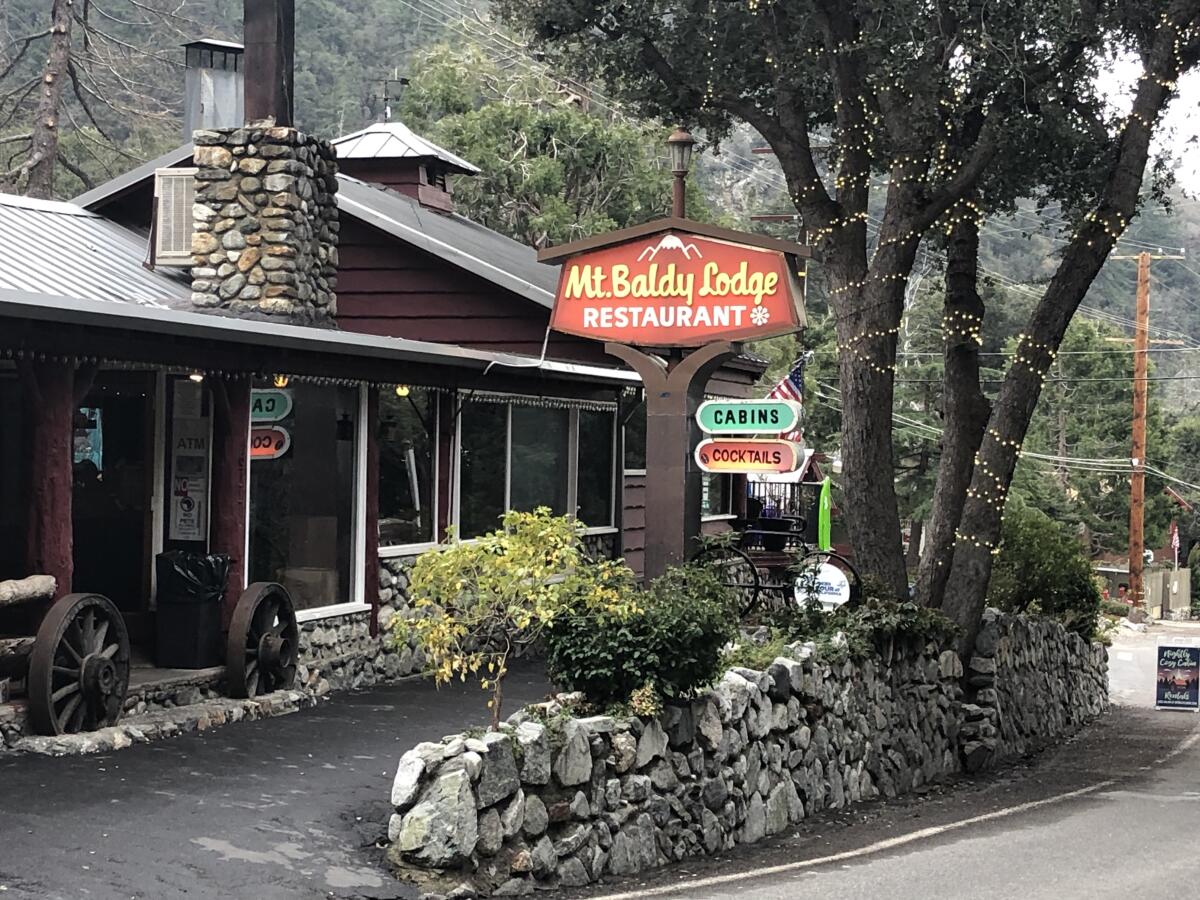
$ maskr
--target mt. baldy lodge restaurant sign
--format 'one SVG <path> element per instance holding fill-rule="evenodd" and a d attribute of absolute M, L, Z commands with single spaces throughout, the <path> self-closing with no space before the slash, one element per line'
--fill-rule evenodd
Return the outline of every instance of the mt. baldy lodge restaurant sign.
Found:
<path fill-rule="evenodd" d="M 699 347 L 719 340 L 744 341 L 794 332 L 804 325 L 801 280 L 804 271 L 795 253 L 806 248 L 760 236 L 735 233 L 676 218 L 545 250 L 539 256 L 544 261 L 564 260 L 551 325 L 555 330 L 598 340 L 653 347 Z"/>

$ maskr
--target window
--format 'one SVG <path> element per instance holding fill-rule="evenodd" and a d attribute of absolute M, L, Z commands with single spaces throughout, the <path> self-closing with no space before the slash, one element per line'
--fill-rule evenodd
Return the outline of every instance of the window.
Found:
<path fill-rule="evenodd" d="M 435 496 L 437 400 L 433 392 L 412 387 L 404 397 L 389 390 L 381 392 L 379 407 L 379 542 L 381 547 L 431 542 L 435 540 Z"/>
<path fill-rule="evenodd" d="M 559 515 L 573 512 L 589 527 L 611 527 L 613 520 L 613 464 L 615 413 L 610 411 L 474 400 L 463 404 L 459 426 L 460 462 L 458 508 L 459 536 L 471 539 L 496 528 L 505 509 L 528 511 L 544 505 Z"/>
<path fill-rule="evenodd" d="M 611 525 L 613 521 L 613 490 L 614 414 L 606 411 L 579 410 L 579 428 L 577 517 L 588 526 L 602 526 Z"/>
<path fill-rule="evenodd" d="M 514 510 L 529 511 L 541 506 L 549 507 L 554 514 L 563 515 L 568 512 L 570 420 L 572 412 L 565 408 L 553 408 L 512 405 L 511 410 L 511 465 L 509 506 Z"/>
<path fill-rule="evenodd" d="M 632 471 L 645 470 L 646 464 L 646 434 L 647 420 L 645 404 L 643 400 L 627 419 L 624 428 L 625 453 L 624 458 L 624 469 Z"/>
<path fill-rule="evenodd" d="M 702 516 L 714 516 L 731 514 L 732 508 L 732 477 L 726 474 L 704 473 L 702 477 L 702 489 L 701 512 Z"/>
<path fill-rule="evenodd" d="M 507 456 L 507 406 L 499 403 L 475 402 L 464 404 L 461 414 L 460 435 L 460 488 L 459 505 L 460 537 L 476 537 L 497 527 L 506 505 Z"/>
<path fill-rule="evenodd" d="M 358 388 L 327 386 L 300 382 L 285 390 L 291 401 L 285 415 L 269 422 L 255 412 L 251 430 L 249 581 L 277 581 L 289 591 L 297 609 L 314 609 L 354 600 L 354 529 L 357 516 L 357 429 L 361 394 Z"/>

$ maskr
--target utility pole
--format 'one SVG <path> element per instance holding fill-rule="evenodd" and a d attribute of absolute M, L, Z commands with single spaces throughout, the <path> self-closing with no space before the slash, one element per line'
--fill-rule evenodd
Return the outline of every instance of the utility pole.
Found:
<path fill-rule="evenodd" d="M 1131 605 L 1137 609 L 1145 605 L 1144 573 L 1144 522 L 1145 498 L 1146 430 L 1148 380 L 1150 260 L 1184 259 L 1182 255 L 1151 254 L 1143 252 L 1134 256 L 1113 256 L 1112 259 L 1136 259 L 1138 263 L 1134 344 L 1133 405 L 1129 537 L 1129 593 Z"/>
<path fill-rule="evenodd" d="M 1135 607 L 1143 607 L 1145 599 L 1143 577 L 1144 545 L 1145 462 L 1148 358 L 1149 297 L 1150 253 L 1138 253 L 1138 263 L 1134 347 L 1133 411 L 1131 461 L 1132 465 L 1130 511 L 1129 559 L 1131 603 Z"/>

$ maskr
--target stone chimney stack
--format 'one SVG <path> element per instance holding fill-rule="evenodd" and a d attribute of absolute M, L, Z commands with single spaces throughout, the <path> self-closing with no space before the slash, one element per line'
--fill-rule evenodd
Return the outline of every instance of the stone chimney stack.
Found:
<path fill-rule="evenodd" d="M 275 318 L 300 324 L 332 325 L 336 310 L 336 284 L 338 229 L 336 152 L 331 145 L 292 127 L 293 0 L 245 0 L 245 109 L 250 121 L 242 127 L 199 130 L 193 133 L 195 174 L 192 252 L 192 304 L 198 307 L 244 317 Z"/>

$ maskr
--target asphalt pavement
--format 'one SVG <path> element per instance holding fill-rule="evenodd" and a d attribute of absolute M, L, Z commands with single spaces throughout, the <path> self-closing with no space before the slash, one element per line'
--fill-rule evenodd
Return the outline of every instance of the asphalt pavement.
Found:
<path fill-rule="evenodd" d="M 395 763 L 406 748 L 486 721 L 484 698 L 477 688 L 458 686 L 437 691 L 422 681 L 336 696 L 319 707 L 279 719 L 240 724 L 101 756 L 61 759 L 24 756 L 0 757 L 0 897 L 183 900 L 274 900 L 415 898 L 417 891 L 392 879 L 380 847 L 390 810 L 387 800 Z M 1200 734 L 1196 715 L 1153 711 L 1153 654 L 1161 626 L 1144 635 L 1121 634 L 1112 651 L 1112 692 L 1123 704 L 1068 744 L 980 779 L 941 786 L 889 803 L 864 804 L 808 820 L 793 832 L 718 858 L 688 861 L 643 878 L 616 880 L 566 898 L 787 898 L 811 896 L 829 900 L 886 896 L 891 900 L 1182 896 L 1193 892 L 1200 870 L 1192 845 L 1200 827 Z M 542 696 L 549 687 L 534 671 L 514 671 L 505 693 L 511 708 Z"/>
<path fill-rule="evenodd" d="M 238 724 L 98 756 L 53 759 L 26 755 L 0 757 L 0 898 L 119 900 L 309 900 L 313 898 L 411 898 L 418 892 L 395 881 L 385 868 L 379 843 L 385 836 L 391 784 L 400 755 L 416 743 L 487 723 L 486 695 L 476 687 L 457 685 L 437 690 L 424 681 L 412 680 L 398 685 L 335 695 L 328 702 L 286 717 Z M 550 686 L 536 673 L 515 668 L 505 685 L 506 708 L 512 709 L 545 696 Z"/>

